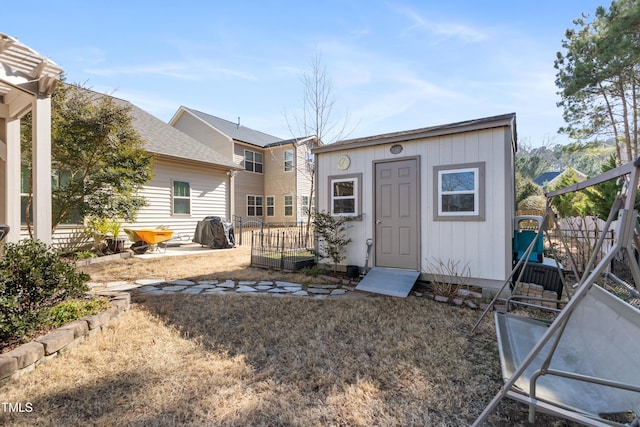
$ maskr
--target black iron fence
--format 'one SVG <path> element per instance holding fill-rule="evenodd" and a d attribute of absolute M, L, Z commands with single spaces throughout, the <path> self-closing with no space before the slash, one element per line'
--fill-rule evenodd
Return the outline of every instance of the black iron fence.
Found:
<path fill-rule="evenodd" d="M 252 231 L 250 239 L 251 245 L 251 266 L 256 267 L 269 268 L 283 270 L 296 271 L 306 267 L 312 267 L 315 263 L 314 237 L 312 233 L 307 235 L 302 228 L 295 230 L 266 232 L 262 231 Z"/>
<path fill-rule="evenodd" d="M 313 224 L 307 224 L 307 222 L 266 222 L 260 219 L 250 218 L 245 218 L 238 216 L 233 216 L 233 225 L 236 244 L 241 245 L 246 245 L 251 244 L 251 234 L 259 232 L 265 234 L 269 234 L 281 231 L 285 231 L 290 234 L 309 236 L 308 239 L 313 239 Z"/>

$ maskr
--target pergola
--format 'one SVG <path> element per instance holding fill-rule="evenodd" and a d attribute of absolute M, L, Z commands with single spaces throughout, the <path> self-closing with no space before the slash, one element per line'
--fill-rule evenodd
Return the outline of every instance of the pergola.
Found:
<path fill-rule="evenodd" d="M 56 64 L 20 42 L 16 38 L 0 33 L 0 222 L 10 226 L 10 231 L 6 238 L 7 241 L 18 241 L 20 237 L 21 211 L 21 120 L 28 112 L 32 111 L 32 148 L 33 210 L 34 238 L 51 244 L 52 209 L 51 204 L 51 97 L 63 70 Z"/>

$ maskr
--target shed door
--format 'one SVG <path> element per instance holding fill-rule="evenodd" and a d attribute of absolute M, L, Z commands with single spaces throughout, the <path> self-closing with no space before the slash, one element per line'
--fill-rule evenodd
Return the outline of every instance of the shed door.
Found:
<path fill-rule="evenodd" d="M 419 220 L 420 216 L 418 158 L 393 161 L 375 163 L 375 252 L 376 256 L 375 261 L 376 266 L 381 267 L 399 268 L 419 270 Z"/>

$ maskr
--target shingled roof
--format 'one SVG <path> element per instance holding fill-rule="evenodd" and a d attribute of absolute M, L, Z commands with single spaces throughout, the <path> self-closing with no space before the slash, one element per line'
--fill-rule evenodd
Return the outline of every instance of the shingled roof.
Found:
<path fill-rule="evenodd" d="M 248 128 L 242 125 L 183 106 L 179 109 L 186 111 L 202 120 L 222 133 L 236 141 L 242 142 L 264 148 L 270 145 L 279 143 L 284 139 Z"/>
<path fill-rule="evenodd" d="M 129 108 L 133 126 L 145 143 L 145 149 L 150 153 L 182 160 L 205 163 L 229 169 L 242 169 L 230 159 L 203 144 L 138 107 L 128 101 L 89 90 L 83 88 L 97 97 L 109 96 L 117 104 Z"/>

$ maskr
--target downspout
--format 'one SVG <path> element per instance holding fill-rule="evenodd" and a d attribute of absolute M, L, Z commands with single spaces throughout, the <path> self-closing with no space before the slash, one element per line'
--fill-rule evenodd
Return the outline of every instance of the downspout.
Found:
<path fill-rule="evenodd" d="M 228 179 L 228 190 L 227 205 L 226 209 L 227 213 L 226 212 L 227 218 L 231 221 L 233 221 L 235 201 L 235 182 L 234 178 L 236 173 L 237 172 L 233 170 L 229 170 L 227 173 Z"/>

